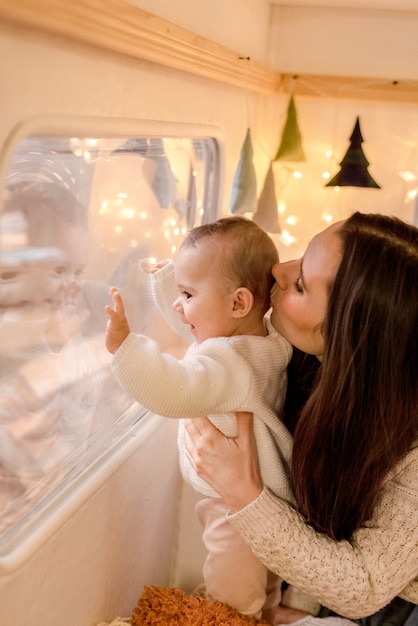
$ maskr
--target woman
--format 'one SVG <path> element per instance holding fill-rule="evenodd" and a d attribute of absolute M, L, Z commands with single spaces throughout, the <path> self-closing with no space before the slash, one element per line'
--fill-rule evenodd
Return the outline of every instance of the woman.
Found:
<path fill-rule="evenodd" d="M 316 357 L 317 373 L 306 370 L 307 356 L 300 366 L 290 368 L 286 420 L 294 435 L 291 481 L 298 510 L 273 495 L 261 484 L 251 428 L 251 417 L 242 413 L 238 438 L 226 439 L 204 417 L 187 424 L 189 457 L 198 474 L 218 491 L 231 509 L 228 518 L 261 561 L 285 580 L 340 615 L 354 619 L 371 615 L 399 596 L 406 616 L 418 601 L 418 446 L 417 385 L 418 271 L 418 230 L 394 218 L 356 213 L 347 220 L 333 225 L 313 238 L 302 260 L 279 264 L 272 269 L 276 283 L 271 293 L 273 325 L 300 351 Z M 307 383 L 312 378 L 313 386 L 306 396 Z"/>

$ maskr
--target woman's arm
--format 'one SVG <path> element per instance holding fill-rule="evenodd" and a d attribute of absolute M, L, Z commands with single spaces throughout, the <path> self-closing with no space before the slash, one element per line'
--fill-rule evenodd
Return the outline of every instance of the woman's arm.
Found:
<path fill-rule="evenodd" d="M 229 520 L 237 529 L 256 555 L 273 571 L 329 608 L 340 614 L 354 619 L 374 613 L 407 588 L 417 590 L 411 581 L 418 576 L 418 495 L 417 491 L 418 449 L 413 450 L 393 477 L 386 482 L 372 520 L 365 526 L 356 531 L 352 541 L 336 541 L 314 530 L 292 506 L 274 496 L 266 488 L 262 491 L 257 469 L 257 463 L 248 418 L 238 418 L 239 434 L 235 440 L 226 442 L 221 434 L 203 418 L 187 425 L 189 457 L 197 472 L 223 496 L 231 509 Z"/>

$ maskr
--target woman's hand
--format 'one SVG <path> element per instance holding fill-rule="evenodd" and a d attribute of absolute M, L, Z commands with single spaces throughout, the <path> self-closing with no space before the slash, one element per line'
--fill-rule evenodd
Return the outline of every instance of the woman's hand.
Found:
<path fill-rule="evenodd" d="M 251 413 L 237 412 L 238 434 L 237 438 L 229 438 L 222 434 L 210 421 L 207 417 L 186 420 L 185 432 L 185 439 L 187 454 L 191 464 L 199 476 L 207 482 L 225 501 L 233 513 L 238 511 L 257 498 L 263 489 L 258 464 L 258 458 L 252 426 L 254 421 Z"/>

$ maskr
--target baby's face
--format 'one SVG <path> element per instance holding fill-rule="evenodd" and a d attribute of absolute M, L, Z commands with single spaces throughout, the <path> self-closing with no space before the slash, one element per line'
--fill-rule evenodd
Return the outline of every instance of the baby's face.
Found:
<path fill-rule="evenodd" d="M 29 308 L 48 309 L 58 305 L 58 295 L 61 287 L 73 280 L 82 281 L 82 268 L 72 267 L 64 263 L 48 265 L 40 264 L 25 264 L 17 267 L 7 266 L 0 266 L 0 307 L 17 309 Z"/>
<path fill-rule="evenodd" d="M 54 244 L 50 246 L 7 250 L 0 251 L 0 308 L 35 312 L 48 312 L 59 307 L 62 290 L 71 284 L 81 290 L 82 286 L 87 247 L 83 243 L 86 233 L 68 229 L 66 233 L 56 233 Z"/>
<path fill-rule="evenodd" d="M 195 247 L 183 248 L 179 251 L 176 260 L 176 281 L 179 292 L 179 296 L 173 304 L 173 308 L 178 312 L 183 323 L 188 324 L 198 344 L 207 339 L 222 336 L 230 336 L 235 332 L 236 321 L 233 316 L 235 286 L 225 279 L 218 260 L 221 253 L 219 246 L 204 242 Z"/>

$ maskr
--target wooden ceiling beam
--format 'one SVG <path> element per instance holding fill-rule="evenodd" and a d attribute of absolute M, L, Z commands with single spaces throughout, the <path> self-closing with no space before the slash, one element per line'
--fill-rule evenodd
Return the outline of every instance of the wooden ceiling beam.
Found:
<path fill-rule="evenodd" d="M 418 104 L 418 81 L 396 81 L 368 78 L 302 75 L 283 74 L 238 52 L 214 42 L 145 11 L 123 0 L 85 0 L 81 3 L 74 0 L 21 0 L 0 0 L 0 15 L 2 28 L 9 24 L 47 33 L 145 61 L 150 62 L 268 95 L 290 93 L 290 89 L 300 96 L 335 98 L 414 104 Z"/>

